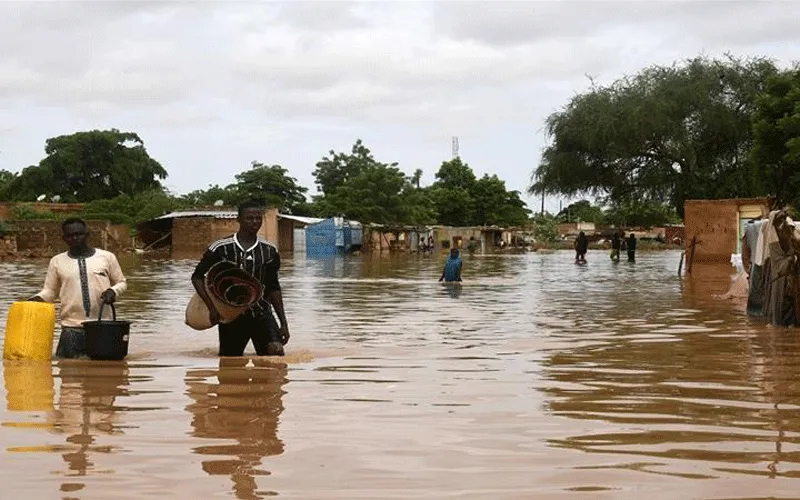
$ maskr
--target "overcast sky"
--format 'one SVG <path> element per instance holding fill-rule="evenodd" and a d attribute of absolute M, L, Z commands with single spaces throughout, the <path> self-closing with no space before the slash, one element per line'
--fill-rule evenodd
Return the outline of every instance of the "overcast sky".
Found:
<path fill-rule="evenodd" d="M 461 157 L 479 174 L 496 173 L 513 189 L 524 191 L 544 145 L 543 120 L 588 86 L 587 74 L 603 84 L 651 64 L 664 64 L 702 54 L 768 55 L 786 66 L 795 59 L 800 42 L 800 1 L 777 2 L 599 1 L 367 3 L 160 2 L 2 2 L 0 9 L 0 169 L 17 171 L 42 159 L 45 139 L 82 130 L 115 128 L 140 134 L 150 154 L 168 170 L 167 187 L 180 193 L 228 182 L 254 160 L 282 165 L 313 193 L 313 166 L 329 149 L 346 150 L 360 137 L 380 161 L 397 161 L 407 173 L 424 169 L 423 183 L 431 183 L 441 161 L 451 158 L 451 137 L 459 137 Z M 548 209 L 558 208 L 558 198 L 547 201 Z M 537 210 L 541 202 L 527 199 Z"/>

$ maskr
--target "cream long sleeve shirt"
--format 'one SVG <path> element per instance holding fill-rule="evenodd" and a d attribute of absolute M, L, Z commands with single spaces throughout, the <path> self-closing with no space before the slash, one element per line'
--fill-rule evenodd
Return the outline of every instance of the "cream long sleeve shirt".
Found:
<path fill-rule="evenodd" d="M 96 248 L 92 257 L 80 258 L 70 257 L 67 252 L 56 255 L 50 261 L 43 289 L 37 295 L 47 302 L 54 302 L 58 298 L 61 304 L 60 311 L 60 322 L 62 327 L 81 327 L 83 321 L 97 320 L 99 314 L 100 296 L 104 291 L 110 288 L 119 296 L 127 289 L 126 281 L 116 257 L 113 253 Z M 104 311 L 103 318 L 111 318 L 111 311 L 108 306 Z"/>

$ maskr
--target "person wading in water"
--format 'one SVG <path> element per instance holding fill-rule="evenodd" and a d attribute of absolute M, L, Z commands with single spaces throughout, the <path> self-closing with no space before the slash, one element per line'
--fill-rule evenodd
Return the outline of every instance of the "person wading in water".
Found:
<path fill-rule="evenodd" d="M 97 320 L 102 302 L 113 304 L 116 300 L 127 288 L 126 280 L 115 255 L 107 251 L 89 247 L 88 242 L 88 226 L 82 219 L 70 218 L 62 222 L 62 239 L 70 247 L 68 251 L 54 256 L 50 261 L 42 291 L 28 300 L 42 302 L 53 302 L 58 298 L 61 304 L 60 310 L 61 332 L 55 355 L 61 358 L 77 358 L 86 356 L 86 346 L 85 333 L 82 326 L 83 321 Z M 104 318 L 110 319 L 111 312 L 107 308 L 104 312 Z"/>
<path fill-rule="evenodd" d="M 194 271 L 191 281 L 200 298 L 204 301 L 209 310 L 211 323 L 218 324 L 219 356 L 242 356 L 247 345 L 251 340 L 258 356 L 270 355 L 284 356 L 284 345 L 288 343 L 290 336 L 287 319 L 285 314 L 278 274 L 280 266 L 280 258 L 278 250 L 274 245 L 258 237 L 258 232 L 262 225 L 264 210 L 256 202 L 246 202 L 238 207 L 238 215 L 239 229 L 237 233 L 212 243 L 208 248 Z M 213 265 L 224 260 L 234 263 L 260 281 L 264 288 L 264 295 L 246 311 L 230 323 L 220 323 L 220 315 L 208 294 L 204 282 L 205 276 Z M 277 314 L 280 326 L 276 322 L 271 309 Z"/>

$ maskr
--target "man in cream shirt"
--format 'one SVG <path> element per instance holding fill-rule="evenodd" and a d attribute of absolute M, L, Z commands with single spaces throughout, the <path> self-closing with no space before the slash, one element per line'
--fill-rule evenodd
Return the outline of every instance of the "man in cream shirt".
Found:
<path fill-rule="evenodd" d="M 88 246 L 88 226 L 82 219 L 72 218 L 62 222 L 63 241 L 70 247 L 68 251 L 54 256 L 50 261 L 43 289 L 40 293 L 30 299 L 34 301 L 53 302 L 58 298 L 61 304 L 60 311 L 61 333 L 55 355 L 62 358 L 76 358 L 86 355 L 85 334 L 82 327 L 83 322 L 89 320 L 97 320 L 102 302 L 113 303 L 127 288 L 126 281 L 117 259 L 113 253 Z M 112 316 L 108 307 L 104 312 L 104 318 Z"/>

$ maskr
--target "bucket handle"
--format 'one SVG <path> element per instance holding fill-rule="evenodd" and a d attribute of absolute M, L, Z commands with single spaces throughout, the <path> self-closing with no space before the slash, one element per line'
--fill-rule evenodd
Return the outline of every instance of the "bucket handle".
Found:
<path fill-rule="evenodd" d="M 112 313 L 113 321 L 116 321 L 116 312 L 115 307 L 113 303 L 109 303 L 104 300 L 102 301 L 101 302 L 100 309 L 98 317 L 98 321 L 102 321 L 102 316 L 103 310 L 106 304 L 107 304 L 111 307 Z"/>

